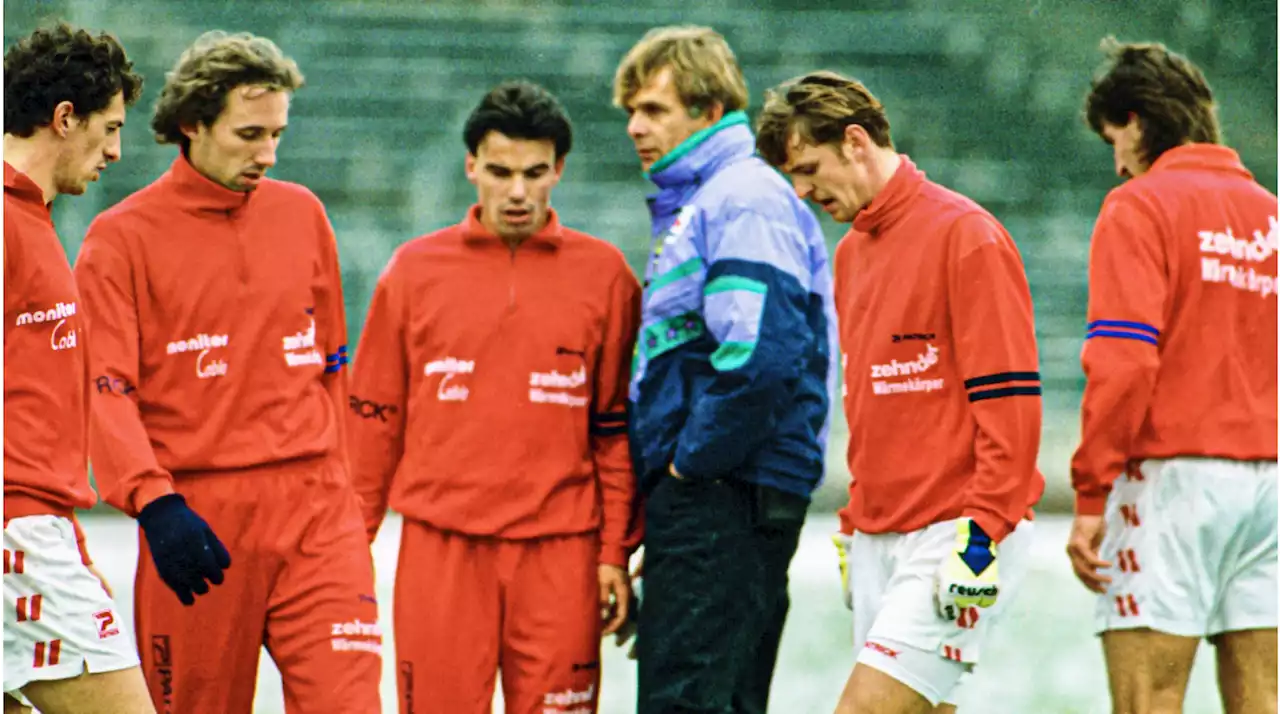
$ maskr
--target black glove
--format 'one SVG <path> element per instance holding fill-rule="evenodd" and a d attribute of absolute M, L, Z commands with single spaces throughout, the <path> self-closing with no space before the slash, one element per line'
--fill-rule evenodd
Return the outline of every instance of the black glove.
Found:
<path fill-rule="evenodd" d="M 209 593 L 209 584 L 218 585 L 223 582 L 223 570 L 229 568 L 231 561 L 228 551 L 203 519 L 187 506 L 184 496 L 174 493 L 160 497 L 145 506 L 138 515 L 137 520 L 145 535 L 159 576 L 173 590 L 184 605 L 194 605 L 195 595 Z"/>

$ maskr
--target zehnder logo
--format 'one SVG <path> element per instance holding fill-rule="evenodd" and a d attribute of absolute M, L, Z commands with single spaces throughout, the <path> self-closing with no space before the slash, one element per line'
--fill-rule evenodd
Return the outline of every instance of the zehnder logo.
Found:
<path fill-rule="evenodd" d="M 1278 278 L 1274 275 L 1261 273 L 1255 267 L 1223 262 L 1228 258 L 1246 263 L 1262 263 L 1273 257 L 1280 248 L 1277 232 L 1278 218 L 1272 215 L 1268 220 L 1268 231 L 1264 234 L 1260 229 L 1253 232 L 1252 239 L 1235 236 L 1229 226 L 1225 232 L 1211 231 L 1201 231 L 1197 233 L 1200 243 L 1203 282 L 1226 283 L 1237 289 L 1259 294 L 1262 299 L 1276 294 Z"/>
<path fill-rule="evenodd" d="M 543 714 L 589 714 L 593 709 L 592 705 L 596 695 L 594 683 L 583 690 L 577 690 L 569 689 L 559 692 L 548 693 L 544 695 Z"/>
<path fill-rule="evenodd" d="M 583 387 L 587 381 L 586 367 L 581 367 L 567 375 L 554 370 L 547 372 L 530 372 L 530 385 L 529 398 L 532 403 L 554 404 L 572 407 L 585 407 L 589 401 L 586 396 L 572 394 L 567 391 L 547 391 L 550 390 L 571 390 Z"/>
<path fill-rule="evenodd" d="M 939 362 L 939 349 L 927 342 L 925 352 L 917 355 L 917 359 L 904 362 L 893 360 L 889 364 L 871 365 L 872 388 L 875 395 L 881 395 L 935 391 L 943 388 L 944 379 L 921 379 L 913 376 L 928 372 Z M 886 377 L 912 376 L 910 379 L 898 381 L 885 381 Z"/>
<path fill-rule="evenodd" d="M 455 357 L 444 357 L 446 358 L 430 361 L 424 367 L 424 375 L 428 377 L 438 374 L 443 375 L 437 389 L 437 398 L 441 401 L 466 401 L 469 395 L 469 390 L 466 386 L 452 383 L 458 375 L 473 374 L 475 367 L 475 360 L 461 360 Z"/>
<path fill-rule="evenodd" d="M 282 338 L 285 362 L 290 367 L 296 367 L 310 365 L 324 366 L 325 362 L 323 355 L 316 347 L 316 327 L 314 318 L 309 318 L 309 327 L 305 330 Z"/>
<path fill-rule="evenodd" d="M 331 627 L 331 646 L 334 651 L 360 651 L 381 654 L 382 646 L 382 631 L 377 623 L 366 623 L 358 619 L 343 623 L 333 623 Z"/>
<path fill-rule="evenodd" d="M 59 351 L 77 348 L 77 333 L 75 329 L 67 325 L 67 320 L 76 315 L 76 306 L 74 302 L 68 303 L 58 302 L 52 309 L 21 313 L 16 319 L 16 326 L 23 326 L 56 321 L 50 334 L 50 346 L 53 351 Z"/>
<path fill-rule="evenodd" d="M 229 344 L 229 335 L 201 333 L 193 337 L 168 343 L 166 350 L 167 354 L 173 355 L 191 352 L 197 352 L 196 363 L 196 373 L 199 378 L 209 378 L 225 376 L 228 368 L 226 361 L 209 354 L 212 349 L 226 348 Z"/>

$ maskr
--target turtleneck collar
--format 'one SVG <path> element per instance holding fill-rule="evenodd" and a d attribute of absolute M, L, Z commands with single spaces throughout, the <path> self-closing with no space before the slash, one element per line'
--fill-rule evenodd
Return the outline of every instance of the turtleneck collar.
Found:
<path fill-rule="evenodd" d="M 1251 180 L 1254 176 L 1242 163 L 1237 152 L 1226 146 L 1204 143 L 1188 143 L 1165 151 L 1152 165 L 1148 173 L 1155 173 L 1161 171 L 1195 169 L 1231 172 Z"/>
<path fill-rule="evenodd" d="M 714 173 L 722 166 L 734 160 L 751 155 L 754 151 L 754 141 L 745 111 L 734 111 L 727 114 L 717 123 L 692 135 L 655 163 L 645 175 L 650 180 L 661 190 L 698 182 L 704 177 Z"/>
<path fill-rule="evenodd" d="M 873 199 L 870 204 L 856 215 L 853 222 L 854 230 L 873 235 L 883 231 L 899 220 L 906 214 L 913 199 L 918 193 L 925 180 L 925 174 L 904 154 L 900 154 L 900 165 L 882 189 Z"/>
<path fill-rule="evenodd" d="M 6 161 L 4 165 L 4 187 L 6 192 L 25 203 L 42 210 L 51 223 L 50 204 L 45 204 L 43 190 L 27 175 L 19 171 Z"/>
<path fill-rule="evenodd" d="M 233 212 L 243 208 L 252 200 L 254 194 L 262 189 L 268 179 L 264 179 L 262 185 L 252 191 L 237 191 L 229 189 L 211 180 L 196 170 L 184 153 L 180 153 L 172 164 L 168 173 L 170 186 L 175 195 L 175 203 L 181 208 L 194 211 L 208 211 Z"/>
<path fill-rule="evenodd" d="M 484 244 L 493 243 L 506 246 L 506 242 L 490 231 L 481 221 L 481 206 L 477 202 L 468 211 L 462 225 L 464 239 L 469 243 Z M 523 241 L 520 245 L 539 245 L 551 248 L 558 248 L 563 239 L 562 229 L 557 212 L 549 206 L 546 224 L 537 232 Z"/>

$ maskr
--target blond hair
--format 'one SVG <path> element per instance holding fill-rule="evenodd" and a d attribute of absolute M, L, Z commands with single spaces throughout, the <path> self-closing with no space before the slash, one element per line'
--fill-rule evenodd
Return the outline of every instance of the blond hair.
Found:
<path fill-rule="evenodd" d="M 774 167 L 786 164 L 789 145 L 793 138 L 812 145 L 842 143 L 847 125 L 862 126 L 876 145 L 892 149 L 889 122 L 882 105 L 862 83 L 830 71 L 818 71 L 790 80 L 767 92 L 764 105 L 757 122 L 757 152 Z"/>
<path fill-rule="evenodd" d="M 229 34 L 221 31 L 211 31 L 203 34 L 183 52 L 172 70 L 166 74 L 166 81 L 156 105 L 151 124 L 157 142 L 179 144 L 185 149 L 189 140 L 182 132 L 182 126 L 212 125 L 225 107 L 227 95 L 236 87 L 246 85 L 261 86 L 274 91 L 294 91 L 302 87 L 305 81 L 295 61 L 285 56 L 276 44 L 269 39 L 246 33 Z"/>
<path fill-rule="evenodd" d="M 670 68 L 678 96 L 686 108 L 705 112 L 712 104 L 719 103 L 725 113 L 745 109 L 748 103 L 748 91 L 746 82 L 735 55 L 722 35 L 708 27 L 684 25 L 653 28 L 624 56 L 615 74 L 613 104 L 625 108 L 637 92 L 664 68 Z"/>

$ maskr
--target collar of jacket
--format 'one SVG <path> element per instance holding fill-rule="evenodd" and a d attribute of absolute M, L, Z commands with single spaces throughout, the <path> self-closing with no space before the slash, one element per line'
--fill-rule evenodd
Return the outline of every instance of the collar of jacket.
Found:
<path fill-rule="evenodd" d="M 925 181 L 925 174 L 904 154 L 900 154 L 900 164 L 894 174 L 866 208 L 862 209 L 855 217 L 853 223 L 854 230 L 874 236 L 884 231 L 908 212 L 912 200 L 919 192 Z"/>
<path fill-rule="evenodd" d="M 45 204 L 42 190 L 29 176 L 19 171 L 6 161 L 4 165 L 4 187 L 6 192 L 36 211 L 52 224 L 50 204 Z"/>
<path fill-rule="evenodd" d="M 655 163 L 644 176 L 662 190 L 673 189 L 700 182 L 726 164 L 736 159 L 751 155 L 754 151 L 754 140 L 745 111 L 734 111 L 727 114 L 717 123 L 693 134 Z"/>
<path fill-rule="evenodd" d="M 467 243 L 475 245 L 501 245 L 506 248 L 506 243 L 484 226 L 480 219 L 482 207 L 477 203 L 469 208 L 461 226 L 464 239 Z M 553 248 L 558 248 L 563 241 L 562 228 L 556 211 L 548 206 L 547 222 L 540 230 L 522 242 L 521 246 L 527 245 Z"/>
<path fill-rule="evenodd" d="M 1237 174 L 1251 180 L 1255 177 L 1242 163 L 1237 152 L 1229 147 L 1215 144 L 1199 143 L 1188 143 L 1167 150 L 1152 164 L 1149 173 L 1166 170 L 1195 169 L 1219 171 Z"/>
<path fill-rule="evenodd" d="M 175 204 L 184 209 L 195 211 L 205 211 L 234 212 L 246 206 L 262 185 L 251 191 L 237 191 L 226 188 L 203 175 L 190 163 L 184 152 L 180 152 L 172 164 L 167 174 L 171 189 L 175 197 Z M 269 180 L 264 178 L 263 183 Z"/>

